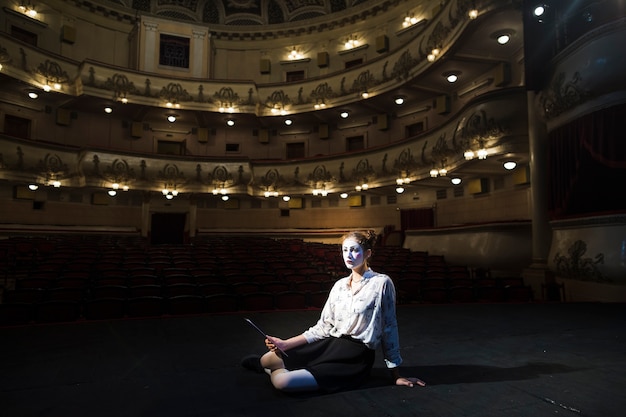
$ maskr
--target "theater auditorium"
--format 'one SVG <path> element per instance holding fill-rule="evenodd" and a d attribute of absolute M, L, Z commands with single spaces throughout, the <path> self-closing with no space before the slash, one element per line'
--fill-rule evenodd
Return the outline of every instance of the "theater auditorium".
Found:
<path fill-rule="evenodd" d="M 5 416 L 264 416 L 270 414 L 307 416 L 623 416 L 626 381 L 626 197 L 626 144 L 621 126 L 626 118 L 626 60 L 620 46 L 626 38 L 625 0 L 115 0 L 0 0 L 0 353 L 0 405 Z M 271 335 L 287 339 L 316 324 L 333 283 L 350 274 L 341 256 L 342 235 L 354 230 L 373 230 L 377 236 L 370 263 L 373 270 L 388 275 L 394 284 L 403 373 L 425 380 L 426 387 L 395 387 L 378 350 L 372 374 L 357 388 L 331 393 L 288 394 L 275 389 L 267 377 L 242 368 L 241 358 L 267 351 L 262 336 L 244 321 L 248 317 Z"/>

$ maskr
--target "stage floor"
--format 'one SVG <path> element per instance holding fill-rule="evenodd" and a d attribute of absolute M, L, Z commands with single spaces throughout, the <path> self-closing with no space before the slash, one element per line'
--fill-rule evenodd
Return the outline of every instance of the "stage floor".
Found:
<path fill-rule="evenodd" d="M 249 317 L 270 333 L 283 337 L 296 335 L 317 321 L 319 311 L 274 312 L 38 325 L 0 329 L 0 414 L 5 417 L 38 416 L 122 417 L 127 416 L 173 417 L 264 416 L 291 417 L 330 416 L 398 416 L 504 416 L 545 417 L 549 416 L 620 417 L 626 415 L 626 304 L 573 303 L 569 304 L 484 304 L 399 306 L 398 313 L 405 376 L 418 376 L 429 384 L 425 387 L 408 388 L 391 386 L 379 351 L 373 377 L 359 389 L 328 395 L 286 395 L 273 389 L 267 376 L 253 373 L 240 367 L 240 359 L 247 354 L 264 352 L 263 340 L 242 318 Z"/>

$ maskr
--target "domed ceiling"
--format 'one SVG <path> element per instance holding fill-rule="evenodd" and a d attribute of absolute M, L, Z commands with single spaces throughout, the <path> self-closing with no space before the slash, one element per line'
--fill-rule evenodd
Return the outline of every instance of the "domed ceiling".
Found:
<path fill-rule="evenodd" d="M 143 13 L 148 13 L 160 17 L 212 24 L 246 26 L 276 24 L 295 22 L 325 16 L 369 1 L 371 0 L 155 0 L 140 0 L 124 1 L 120 0 L 116 3 Z"/>

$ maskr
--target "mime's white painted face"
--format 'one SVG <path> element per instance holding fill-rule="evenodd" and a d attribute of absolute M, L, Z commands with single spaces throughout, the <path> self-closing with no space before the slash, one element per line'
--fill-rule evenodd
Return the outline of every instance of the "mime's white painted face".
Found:
<path fill-rule="evenodd" d="M 352 269 L 361 267 L 365 261 L 365 252 L 362 246 L 354 239 L 349 238 L 343 241 L 342 247 L 342 251 L 343 259 L 345 264 L 348 269 Z"/>

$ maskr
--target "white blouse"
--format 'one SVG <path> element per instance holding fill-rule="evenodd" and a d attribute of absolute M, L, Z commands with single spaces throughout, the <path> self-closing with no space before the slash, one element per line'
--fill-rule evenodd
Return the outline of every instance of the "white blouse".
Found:
<path fill-rule="evenodd" d="M 334 285 L 322 310 L 320 318 L 316 324 L 302 334 L 309 343 L 329 337 L 340 337 L 344 335 L 348 335 L 363 342 L 369 349 L 376 349 L 381 346 L 387 368 L 395 368 L 403 362 L 399 351 L 399 338 L 395 304 L 396 296 L 394 284 L 388 275 L 378 273 L 368 269 L 363 275 L 363 281 L 360 289 L 353 293 L 350 284 L 350 276 L 338 280 Z"/>

